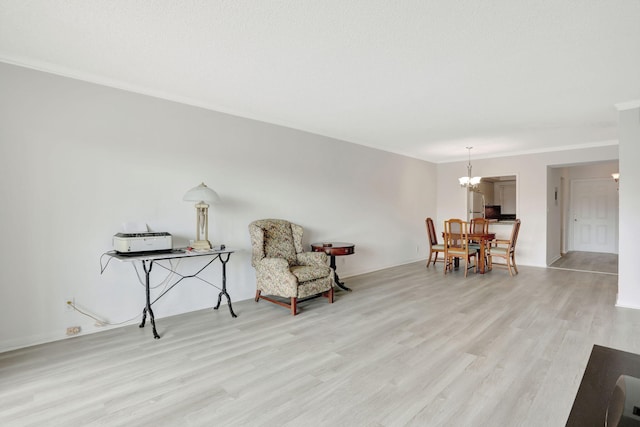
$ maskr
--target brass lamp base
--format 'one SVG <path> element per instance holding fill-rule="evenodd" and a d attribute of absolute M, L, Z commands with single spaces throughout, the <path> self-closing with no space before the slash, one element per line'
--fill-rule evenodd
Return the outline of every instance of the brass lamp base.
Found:
<path fill-rule="evenodd" d="M 212 249 L 212 247 L 211 243 L 207 240 L 198 240 L 192 243 L 191 247 L 196 250 L 208 250 Z"/>

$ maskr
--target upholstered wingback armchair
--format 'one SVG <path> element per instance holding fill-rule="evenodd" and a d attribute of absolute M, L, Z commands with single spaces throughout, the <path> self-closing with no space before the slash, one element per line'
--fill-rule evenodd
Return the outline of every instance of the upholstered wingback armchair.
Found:
<path fill-rule="evenodd" d="M 252 265 L 255 269 L 257 286 L 255 301 L 263 299 L 291 309 L 292 316 L 297 314 L 297 304 L 299 299 L 320 294 L 328 298 L 329 303 L 333 303 L 334 290 L 333 285 L 333 270 L 327 266 L 327 255 L 322 252 L 304 252 L 302 245 L 303 227 L 280 219 L 265 219 L 252 222 L 249 226 L 249 230 L 252 246 Z M 288 298 L 290 304 L 273 298 L 266 295 Z"/>

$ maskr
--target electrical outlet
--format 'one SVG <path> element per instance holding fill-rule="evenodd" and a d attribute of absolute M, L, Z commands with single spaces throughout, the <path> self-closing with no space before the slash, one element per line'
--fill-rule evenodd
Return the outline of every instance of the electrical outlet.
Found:
<path fill-rule="evenodd" d="M 81 327 L 79 326 L 71 326 L 73 327 L 68 327 L 66 330 L 66 334 L 67 336 L 71 336 L 79 334 L 81 330 Z"/>
<path fill-rule="evenodd" d="M 66 297 L 64 300 L 64 302 L 66 309 L 67 312 L 71 312 L 75 310 L 74 305 L 75 307 L 75 298 L 73 297 Z"/>

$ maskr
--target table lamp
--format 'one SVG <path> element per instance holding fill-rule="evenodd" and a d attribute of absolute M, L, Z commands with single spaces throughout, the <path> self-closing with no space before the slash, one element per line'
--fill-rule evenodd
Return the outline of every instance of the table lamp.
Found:
<path fill-rule="evenodd" d="M 209 203 L 214 203 L 220 201 L 218 194 L 203 183 L 187 191 L 183 198 L 184 201 L 196 202 L 195 206 L 197 214 L 197 218 L 196 239 L 191 246 L 193 249 L 200 250 L 207 250 L 213 248 L 208 238 L 208 211 Z"/>

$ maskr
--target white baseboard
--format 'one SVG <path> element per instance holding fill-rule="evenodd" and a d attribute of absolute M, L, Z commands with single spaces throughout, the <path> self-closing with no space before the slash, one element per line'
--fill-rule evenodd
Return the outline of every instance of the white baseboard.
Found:
<path fill-rule="evenodd" d="M 621 301 L 617 296 L 615 307 L 622 308 L 628 308 L 633 309 L 640 310 L 640 306 L 638 305 L 626 303 L 627 302 Z"/>

